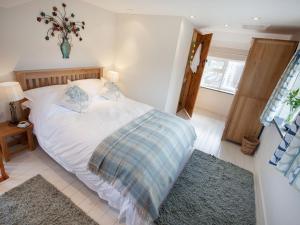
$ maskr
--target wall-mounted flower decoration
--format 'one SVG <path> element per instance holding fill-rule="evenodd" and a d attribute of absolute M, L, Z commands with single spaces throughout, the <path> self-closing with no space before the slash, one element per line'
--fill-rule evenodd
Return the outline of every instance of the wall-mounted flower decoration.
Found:
<path fill-rule="evenodd" d="M 82 37 L 80 35 L 80 30 L 85 28 L 85 23 L 83 20 L 82 22 L 74 21 L 75 15 L 74 13 L 71 13 L 70 16 L 67 16 L 66 9 L 66 4 L 62 2 L 62 6 L 63 10 L 61 12 L 55 5 L 52 9 L 52 13 L 51 15 L 44 13 L 46 12 L 41 12 L 37 19 L 38 22 L 43 22 L 50 25 L 50 27 L 47 32 L 45 39 L 49 41 L 50 37 L 55 37 L 56 33 L 58 33 L 58 37 L 61 51 L 63 56 L 63 58 L 69 58 L 71 48 L 72 34 L 76 36 L 79 40 L 80 41 L 82 41 Z"/>

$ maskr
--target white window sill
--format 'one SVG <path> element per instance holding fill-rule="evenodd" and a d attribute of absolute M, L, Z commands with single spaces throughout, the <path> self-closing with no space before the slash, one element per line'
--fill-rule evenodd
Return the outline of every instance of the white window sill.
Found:
<path fill-rule="evenodd" d="M 219 92 L 230 95 L 235 95 L 235 93 L 228 91 L 218 89 L 204 86 L 200 86 L 200 88 L 202 88 L 210 90 Z"/>

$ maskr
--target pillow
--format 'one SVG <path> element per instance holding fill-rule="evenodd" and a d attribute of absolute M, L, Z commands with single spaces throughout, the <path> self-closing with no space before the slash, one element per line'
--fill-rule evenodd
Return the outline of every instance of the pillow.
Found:
<path fill-rule="evenodd" d="M 90 103 L 90 99 L 88 93 L 86 93 L 83 89 L 76 85 L 74 85 L 74 82 L 69 82 L 68 85 L 67 89 L 66 89 L 62 99 L 59 103 L 59 105 L 70 110 L 81 113 L 84 112 L 86 112 Z"/>
<path fill-rule="evenodd" d="M 101 91 L 101 96 L 106 99 L 114 101 L 120 100 L 119 99 L 124 97 L 119 88 L 119 87 L 111 82 L 106 82 L 103 89 Z"/>
<path fill-rule="evenodd" d="M 104 87 L 105 81 L 104 79 L 82 79 L 84 80 L 68 81 L 68 84 L 70 81 L 72 85 L 76 85 L 77 86 L 87 93 L 91 98 L 95 96 L 100 94 L 101 93 L 101 89 Z"/>
<path fill-rule="evenodd" d="M 54 102 L 60 99 L 61 95 L 63 94 L 65 89 L 68 86 L 66 85 L 51 85 L 53 86 L 49 86 L 37 88 L 25 91 L 24 92 L 24 97 L 31 101 L 32 102 L 42 102 L 49 103 Z"/>

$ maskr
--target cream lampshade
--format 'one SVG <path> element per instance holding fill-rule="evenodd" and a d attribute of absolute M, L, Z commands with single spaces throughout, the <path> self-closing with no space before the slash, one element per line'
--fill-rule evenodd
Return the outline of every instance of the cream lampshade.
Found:
<path fill-rule="evenodd" d="M 18 82 L 2 82 L 4 83 L 0 83 L 0 96 L 9 102 L 13 102 L 18 101 L 24 98 L 24 95 L 20 85 Z"/>
<path fill-rule="evenodd" d="M 16 106 L 15 102 L 16 102 L 23 99 L 24 97 L 24 95 L 21 87 L 19 83 L 17 82 L 2 82 L 4 83 L 0 83 L 0 96 L 1 100 L 8 102 L 9 102 L 9 104 L 11 115 L 11 121 L 9 121 L 13 124 L 17 124 L 18 122 L 16 111 Z"/>
<path fill-rule="evenodd" d="M 115 71 L 108 71 L 107 76 L 107 77 L 109 80 L 110 81 L 113 83 L 117 83 L 119 80 L 119 73 Z"/>

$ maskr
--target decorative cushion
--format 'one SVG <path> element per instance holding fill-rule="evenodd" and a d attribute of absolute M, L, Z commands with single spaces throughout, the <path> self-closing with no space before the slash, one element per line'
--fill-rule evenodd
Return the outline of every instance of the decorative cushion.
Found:
<path fill-rule="evenodd" d="M 82 89 L 78 86 L 77 85 L 73 85 L 72 83 L 73 82 L 69 83 L 67 88 L 63 96 L 63 98 L 59 104 L 59 105 L 64 107 L 70 110 L 81 113 L 86 112 L 90 103 L 89 95 Z"/>
<path fill-rule="evenodd" d="M 115 101 L 119 100 L 119 99 L 124 97 L 119 88 L 119 87 L 111 82 L 109 82 L 107 81 L 104 86 L 104 87 L 101 92 L 101 96 L 106 99 L 109 100 Z"/>

